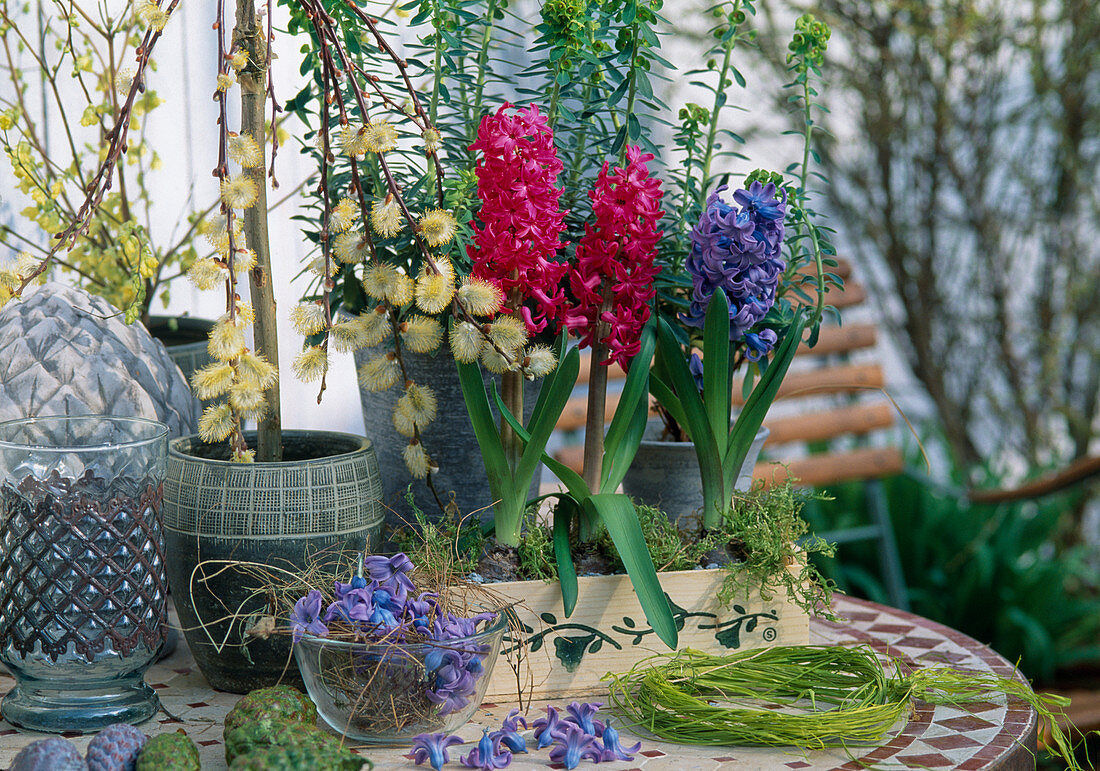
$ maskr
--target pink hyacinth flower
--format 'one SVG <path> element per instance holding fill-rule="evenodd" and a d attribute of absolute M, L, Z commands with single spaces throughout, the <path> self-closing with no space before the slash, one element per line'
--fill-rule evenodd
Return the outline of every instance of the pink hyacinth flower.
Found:
<path fill-rule="evenodd" d="M 496 114 L 482 118 L 476 141 L 469 148 L 483 153 L 477 162 L 478 196 L 482 205 L 473 224 L 474 238 L 467 252 L 473 263 L 473 276 L 491 281 L 501 288 L 507 299 L 505 312 L 518 312 L 531 334 L 542 331 L 550 320 L 557 318 L 564 303 L 564 291 L 559 284 L 569 267 L 552 259 L 561 247 L 565 213 L 560 209 L 559 200 L 562 190 L 556 183 L 563 166 L 557 155 L 547 118 L 533 104 L 512 114 L 506 112 L 512 105 L 505 103 Z M 524 301 L 530 301 L 534 306 L 519 308 Z"/>
<path fill-rule="evenodd" d="M 653 281 L 660 268 L 654 264 L 657 243 L 663 231 L 657 230 L 657 222 L 663 214 L 659 207 L 663 193 L 658 179 L 649 175 L 647 162 L 655 157 L 636 146 L 627 146 L 627 166 L 610 169 L 609 163 L 604 164 L 595 187 L 590 193 L 595 224 L 586 223 L 585 234 L 577 246 L 576 266 L 570 276 L 570 286 L 577 303 L 565 312 L 564 323 L 585 348 L 599 342 L 608 345 L 609 357 L 600 364 L 617 362 L 625 368 L 639 349 L 641 332 L 650 316 L 650 303 L 654 295 Z"/>

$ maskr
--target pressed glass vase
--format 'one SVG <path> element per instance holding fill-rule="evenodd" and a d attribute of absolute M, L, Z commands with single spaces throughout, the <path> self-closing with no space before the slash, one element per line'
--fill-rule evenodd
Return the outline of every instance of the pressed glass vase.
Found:
<path fill-rule="evenodd" d="M 152 716 L 160 706 L 156 694 L 142 678 L 165 640 L 167 588 L 160 517 L 168 428 L 163 424 L 146 419 L 98 416 L 27 418 L 0 423 L 0 659 L 12 672 L 18 684 L 4 697 L 0 712 L 11 723 L 34 730 L 91 732 L 115 722 L 138 723 Z"/>

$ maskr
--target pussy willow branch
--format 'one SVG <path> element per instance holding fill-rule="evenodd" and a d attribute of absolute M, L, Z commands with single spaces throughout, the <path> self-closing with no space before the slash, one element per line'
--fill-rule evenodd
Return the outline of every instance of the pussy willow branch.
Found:
<path fill-rule="evenodd" d="M 320 56 L 323 70 L 346 77 L 361 115 L 365 118 L 368 113 L 367 98 L 357 80 L 350 75 L 348 59 L 335 28 L 335 21 L 313 0 L 303 0 L 320 43 Z M 439 270 L 430 251 L 420 236 L 415 218 L 410 211 L 384 154 L 377 154 L 377 160 L 386 182 L 387 189 L 398 205 L 421 255 L 430 270 L 438 274 Z M 386 53 L 400 71 L 415 111 L 427 126 L 431 127 L 413 86 L 405 71 L 405 64 L 379 34 L 372 20 L 353 7 L 355 14 L 369 26 L 379 41 L 380 49 Z M 480 328 L 484 328 L 461 303 L 455 295 L 450 303 L 455 316 L 469 322 Z M 327 104 L 330 98 L 337 103 L 343 123 L 346 123 L 346 109 L 339 86 L 333 88 L 332 94 L 322 94 L 322 103 Z M 510 364 L 516 364 L 513 354 L 502 349 L 483 332 L 482 337 Z M 337 68 L 328 49 L 329 44 L 336 51 L 346 68 L 342 71 Z M 441 166 L 437 164 L 438 172 L 442 180 Z M 361 201 L 361 209 L 365 209 L 365 203 Z"/>
<path fill-rule="evenodd" d="M 267 95 L 271 105 L 271 153 L 268 174 L 273 189 L 278 189 L 279 185 L 275 175 L 275 163 L 279 146 L 278 131 L 278 114 L 282 109 L 275 95 L 274 86 L 272 60 L 272 44 L 274 36 L 272 19 L 273 15 L 269 6 L 266 21 L 267 25 L 266 34 L 266 50 L 265 59 L 267 72 L 266 77 L 266 83 Z"/>
<path fill-rule="evenodd" d="M 220 209 L 225 219 L 228 252 L 224 263 L 226 268 L 226 291 L 228 323 L 232 325 L 236 324 L 237 308 L 237 299 L 235 265 L 236 245 L 234 237 L 234 224 L 235 212 L 225 201 L 223 196 Z M 218 162 L 212 173 L 219 181 L 219 186 L 223 183 L 228 175 L 228 149 L 227 88 L 221 88 L 220 82 L 213 95 L 219 106 L 218 133 Z M 225 17 L 224 0 L 217 0 L 217 17 L 213 26 L 217 33 L 218 41 L 218 75 L 228 77 L 228 56 L 225 46 L 225 33 L 224 29 Z M 239 413 L 234 408 L 231 412 L 233 422 L 233 426 L 229 439 L 230 443 L 238 453 L 243 453 L 247 448 L 241 430 L 241 421 Z M 236 371 L 237 363 L 235 359 L 231 364 Z"/>
<path fill-rule="evenodd" d="M 423 128 L 434 128 L 434 124 L 425 111 L 416 89 L 413 85 L 407 71 L 407 62 L 398 56 L 379 31 L 375 20 L 353 4 L 349 3 L 347 8 L 365 24 L 377 42 L 380 50 L 386 53 L 397 68 L 411 101 L 414 112 L 418 115 L 423 123 Z M 435 170 L 436 174 L 438 203 L 442 207 L 444 202 L 442 166 L 436 156 Z"/>
<path fill-rule="evenodd" d="M 323 261 L 322 294 L 326 330 L 332 327 L 331 302 L 331 294 L 333 287 L 330 236 L 332 206 L 328 188 L 329 174 L 329 160 L 331 156 L 331 140 L 329 128 L 330 119 L 330 100 L 326 97 L 331 86 L 338 93 L 339 85 L 333 81 L 334 74 L 332 63 L 327 51 L 322 47 L 322 55 L 325 65 L 322 69 L 322 90 L 326 95 L 322 100 L 321 117 L 321 132 L 322 146 L 319 189 L 323 206 L 322 225 L 319 235 Z M 318 405 L 326 389 L 327 369 L 322 375 L 317 398 Z M 323 345 L 327 357 L 329 334 L 324 334 Z M 341 117 L 341 123 L 346 124 L 342 101 L 339 106 Z M 311 19 L 316 29 L 319 25 L 316 16 L 311 14 Z"/>

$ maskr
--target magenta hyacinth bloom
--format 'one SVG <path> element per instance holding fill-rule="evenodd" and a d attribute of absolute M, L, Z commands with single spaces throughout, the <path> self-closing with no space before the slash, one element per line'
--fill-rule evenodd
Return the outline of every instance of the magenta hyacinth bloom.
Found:
<path fill-rule="evenodd" d="M 747 190 L 737 190 L 733 199 L 740 209 L 723 201 L 720 195 L 725 188 L 720 188 L 709 197 L 705 209 L 691 234 L 692 249 L 685 266 L 692 276 L 693 288 L 689 310 L 682 320 L 690 326 L 703 328 L 707 308 L 717 288 L 723 288 L 729 302 L 730 325 L 729 338 L 731 342 L 746 340 L 748 359 L 757 360 L 771 350 L 776 341 L 776 334 L 769 329 L 754 333 L 749 331 L 761 321 L 775 302 L 779 279 L 787 266 L 781 255 L 786 204 L 785 192 L 782 200 L 776 198 L 776 185 L 753 182 Z"/>
<path fill-rule="evenodd" d="M 532 727 L 535 731 L 534 737 L 537 744 L 536 749 L 541 749 L 550 745 L 554 742 L 554 733 L 561 722 L 557 709 L 553 706 L 547 705 L 547 716 L 544 718 L 538 718 L 533 722 Z"/>
<path fill-rule="evenodd" d="M 586 758 L 598 764 L 602 759 L 602 753 L 597 743 L 597 737 L 584 731 L 581 727 L 571 722 L 561 721 L 554 735 L 556 744 L 551 750 L 549 757 L 552 762 L 560 762 L 568 769 L 576 768 L 580 761 Z"/>
<path fill-rule="evenodd" d="M 606 161 L 591 194 L 595 224 L 587 223 L 576 251 L 576 266 L 570 276 L 570 287 L 577 302 L 565 312 L 565 325 L 580 338 L 582 348 L 601 341 L 609 346 L 609 358 L 601 365 L 615 361 L 625 368 L 639 350 L 641 332 L 650 315 L 649 304 L 655 293 L 652 281 L 661 268 L 654 264 L 657 243 L 662 233 L 656 226 L 663 213 L 659 208 L 662 195 L 659 179 L 649 176 L 647 162 L 655 157 L 636 146 L 627 146 L 627 166 L 612 169 Z M 608 325 L 600 341 L 596 339 L 601 330 L 601 321 Z"/>
<path fill-rule="evenodd" d="M 533 104 L 510 115 L 505 111 L 513 106 L 506 103 L 493 115 L 482 118 L 476 141 L 468 148 L 483 153 L 477 162 L 478 196 L 482 205 L 473 224 L 474 236 L 467 253 L 473 264 L 473 275 L 495 283 L 509 300 L 513 310 L 523 318 L 530 333 L 541 332 L 547 325 L 547 319 L 557 318 L 564 303 L 564 291 L 559 285 L 569 266 L 554 261 L 554 256 L 561 247 L 565 213 L 560 209 L 559 200 L 562 190 L 556 183 L 563 166 L 557 155 L 549 122 Z M 522 298 L 533 301 L 534 307 L 515 308 L 513 290 L 519 290 Z"/>
<path fill-rule="evenodd" d="M 602 722 L 593 718 L 602 705 L 600 702 L 582 703 L 574 701 L 565 708 L 569 714 L 564 720 L 578 725 L 586 734 L 598 737 L 602 734 L 604 726 Z"/>
<path fill-rule="evenodd" d="M 494 740 L 490 735 L 488 729 L 484 729 L 483 735 L 478 744 L 468 755 L 462 757 L 462 762 L 467 768 L 480 769 L 484 771 L 492 771 L 496 769 L 504 768 L 510 764 L 512 759 L 512 753 L 506 749 L 501 749 L 499 740 Z"/>
<path fill-rule="evenodd" d="M 417 735 L 413 740 L 413 760 L 416 765 L 420 765 L 426 762 L 436 771 L 441 771 L 442 767 L 451 760 L 448 751 L 449 747 L 465 743 L 462 739 L 457 736 L 439 733 Z"/>

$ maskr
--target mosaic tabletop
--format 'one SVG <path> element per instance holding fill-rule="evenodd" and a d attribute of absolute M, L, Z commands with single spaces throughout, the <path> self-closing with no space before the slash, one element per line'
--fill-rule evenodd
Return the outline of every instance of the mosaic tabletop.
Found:
<path fill-rule="evenodd" d="M 917 702 L 910 716 L 892 728 L 889 740 L 879 746 L 849 746 L 846 750 L 818 751 L 732 747 L 698 747 L 669 744 L 644 738 L 641 751 L 632 761 L 599 764 L 606 771 L 658 770 L 773 769 L 777 771 L 887 769 L 1033 769 L 1038 722 L 1034 711 L 1021 701 L 1001 697 L 967 705 L 967 711 Z M 1013 666 L 989 648 L 956 631 L 917 616 L 872 603 L 839 596 L 834 607 L 842 622 L 814 621 L 811 628 L 812 643 L 867 644 L 914 667 L 946 665 L 1012 677 Z M 222 719 L 240 696 L 213 691 L 198 670 L 182 639 L 177 651 L 151 668 L 145 678 L 158 692 L 165 711 L 140 727 L 148 735 L 184 729 L 199 745 L 204 769 L 226 769 L 222 740 Z M 469 742 L 480 738 L 483 726 L 497 727 L 514 704 L 485 704 L 458 734 Z M 6 768 L 19 749 L 42 735 L 19 730 L 0 721 L 0 766 Z M 414 769 L 406 748 L 356 750 L 373 760 L 378 769 Z M 562 768 L 549 762 L 545 749 L 535 754 L 516 756 L 511 769 Z M 567 701 L 535 701 L 527 715 L 532 718 L 548 703 L 562 707 Z M 0 674 L 0 692 L 6 692 L 13 684 L 9 675 Z M 91 737 L 72 736 L 83 751 Z M 622 730 L 625 746 L 638 740 Z"/>

